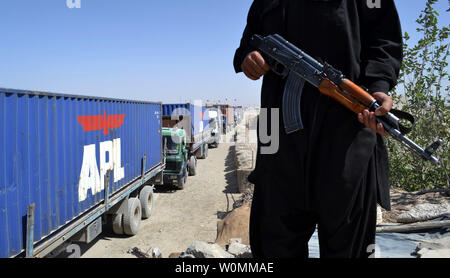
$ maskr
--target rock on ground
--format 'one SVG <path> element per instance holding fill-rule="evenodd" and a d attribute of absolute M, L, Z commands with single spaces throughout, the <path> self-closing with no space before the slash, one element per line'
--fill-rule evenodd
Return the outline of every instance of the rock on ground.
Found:
<path fill-rule="evenodd" d="M 450 204 L 450 198 L 447 194 L 439 192 L 430 192 L 423 194 L 417 194 L 420 192 L 408 192 L 397 187 L 391 187 L 390 193 L 391 197 L 391 211 L 387 211 L 382 209 L 383 216 L 382 223 L 397 223 L 397 217 L 403 213 L 410 211 L 414 206 L 421 204 L 442 204 L 446 205 Z"/>
<path fill-rule="evenodd" d="M 168 257 L 169 258 L 180 258 L 183 253 L 181 252 L 173 252 L 175 253 L 171 253 Z"/>
<path fill-rule="evenodd" d="M 252 258 L 252 254 L 251 251 L 250 246 L 235 242 L 234 242 L 230 244 L 227 250 L 228 252 L 229 253 L 233 255 L 237 258 Z"/>
<path fill-rule="evenodd" d="M 243 244 L 249 245 L 249 232 L 250 210 L 250 204 L 246 203 L 240 207 L 235 209 L 224 218 L 224 219 L 217 222 L 217 237 L 215 242 L 223 248 L 230 243 L 230 239 L 237 238 L 241 238 Z"/>
<path fill-rule="evenodd" d="M 195 258 L 195 256 L 191 254 L 182 253 L 182 254 L 178 257 L 183 259 L 190 258 Z"/>
<path fill-rule="evenodd" d="M 186 251 L 185 253 L 188 255 L 192 255 L 196 258 L 233 258 L 234 256 L 222 249 L 218 244 L 212 243 L 208 243 L 201 241 L 194 241 L 191 245 Z"/>
<path fill-rule="evenodd" d="M 416 253 L 420 258 L 450 258 L 450 237 L 445 237 L 435 240 L 422 242 L 418 245 Z"/>
<path fill-rule="evenodd" d="M 433 250 L 427 249 L 423 249 L 417 254 L 421 257 L 419 258 L 450 258 L 450 249 L 443 249 Z"/>
<path fill-rule="evenodd" d="M 450 214 L 450 205 L 444 204 L 420 204 L 413 207 L 408 211 L 401 214 L 397 217 L 397 222 L 402 223 L 410 223 L 430 220 L 444 216 L 445 216 Z"/>

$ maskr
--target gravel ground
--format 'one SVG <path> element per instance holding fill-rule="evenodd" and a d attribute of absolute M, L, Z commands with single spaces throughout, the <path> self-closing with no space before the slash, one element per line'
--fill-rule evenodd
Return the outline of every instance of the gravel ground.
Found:
<path fill-rule="evenodd" d="M 427 194 L 416 195 L 417 192 L 407 192 L 399 188 L 392 187 L 390 192 L 391 198 L 391 211 L 387 211 L 382 208 L 383 219 L 383 223 L 396 223 L 397 216 L 404 212 L 409 211 L 413 207 L 420 204 L 450 204 L 450 198 L 447 194 L 435 192 L 425 193 Z"/>
<path fill-rule="evenodd" d="M 198 160 L 197 175 L 188 177 L 187 183 L 184 190 L 176 190 L 168 186 L 157 187 L 155 191 L 155 201 L 152 215 L 148 220 L 143 220 L 138 234 L 132 237 L 116 235 L 105 225 L 102 235 L 89 245 L 81 245 L 82 251 L 82 258 L 135 258 L 136 256 L 126 252 L 135 247 L 144 252 L 149 252 L 153 248 L 158 248 L 163 257 L 168 257 L 171 253 L 184 252 L 194 240 L 214 242 L 217 234 L 217 221 L 225 217 L 226 213 L 233 209 L 233 204 L 242 196 L 238 192 L 234 159 L 235 148 L 233 143 L 222 143 L 218 148 L 209 150 L 209 157 L 205 160 Z M 449 197 L 438 193 L 429 193 L 418 196 L 393 188 L 391 193 L 392 203 L 392 211 L 388 212 L 383 210 L 383 222 L 396 222 L 395 217 L 400 213 L 409 209 L 414 205 L 421 203 L 441 203 L 449 201 Z M 382 252 L 382 257 L 413 257 L 411 253 L 417 245 L 417 241 L 400 240 L 395 242 L 403 242 L 407 252 L 393 253 L 381 243 L 383 239 L 379 237 L 380 248 Z M 310 243 L 313 258 L 315 247 L 318 255 L 318 241 L 313 237 Z"/>
<path fill-rule="evenodd" d="M 82 258 L 132 258 L 136 256 L 126 253 L 135 246 L 145 253 L 155 247 L 159 249 L 163 257 L 168 257 L 171 253 L 185 251 L 194 240 L 199 240 L 214 243 L 217 233 L 216 229 L 218 220 L 223 218 L 227 213 L 233 209 L 233 204 L 239 197 L 236 178 L 234 158 L 234 143 L 222 143 L 215 149 L 210 149 L 206 160 L 198 160 L 196 176 L 189 176 L 184 190 L 177 190 L 164 186 L 155 188 L 155 201 L 151 218 L 141 221 L 139 233 L 132 237 L 115 235 L 104 226 L 105 231 L 92 243 L 82 247 Z"/>

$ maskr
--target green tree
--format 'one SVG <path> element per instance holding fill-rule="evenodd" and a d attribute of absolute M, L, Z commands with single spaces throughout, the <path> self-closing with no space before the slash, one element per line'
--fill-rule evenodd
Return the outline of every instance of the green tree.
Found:
<path fill-rule="evenodd" d="M 416 119 L 416 125 L 408 136 L 410 138 L 421 146 L 426 146 L 438 138 L 443 139 L 443 144 L 437 153 L 441 161 L 441 167 L 436 167 L 416 157 L 392 139 L 387 142 L 390 153 L 391 180 L 393 185 L 409 191 L 445 188 L 449 188 L 449 180 L 448 175 L 450 150 L 449 152 L 450 126 L 449 85 L 448 62 L 450 46 L 448 41 L 449 33 L 449 26 L 438 26 L 439 13 L 433 8 L 437 0 L 427 0 L 425 8 L 416 21 L 419 25 L 417 31 L 421 36 L 420 40 L 414 45 L 410 46 L 410 38 L 408 33 L 404 33 L 404 57 L 398 85 L 394 91 L 393 96 L 394 102 L 398 108 L 414 115 Z"/>

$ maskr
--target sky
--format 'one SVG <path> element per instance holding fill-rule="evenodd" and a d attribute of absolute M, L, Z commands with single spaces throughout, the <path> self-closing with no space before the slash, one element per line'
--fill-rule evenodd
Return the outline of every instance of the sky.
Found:
<path fill-rule="evenodd" d="M 170 1 L 150 0 L 80 0 L 81 8 L 68 8 L 65 0 L 0 0 L 0 87 L 61 93 L 166 102 L 186 102 L 198 99 L 210 102 L 217 102 L 249 106 L 259 105 L 259 93 L 261 81 L 251 81 L 242 74 L 235 74 L 232 64 L 233 57 L 245 26 L 247 14 L 253 0 L 174 0 Z M 425 5 L 425 0 L 396 0 L 403 31 L 407 31 L 413 40 L 417 38 L 415 21 Z M 440 0 L 437 5 L 442 24 L 450 24 L 450 17 L 445 12 L 449 7 L 449 0 Z"/>

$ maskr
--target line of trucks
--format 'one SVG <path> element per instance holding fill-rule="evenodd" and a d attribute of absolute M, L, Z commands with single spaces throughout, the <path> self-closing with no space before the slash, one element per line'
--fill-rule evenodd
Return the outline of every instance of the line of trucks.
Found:
<path fill-rule="evenodd" d="M 51 257 L 74 243 L 90 243 L 100 234 L 105 224 L 111 225 L 115 234 L 136 235 L 142 219 L 150 218 L 154 202 L 153 193 L 155 185 L 169 184 L 183 190 L 188 176 L 197 174 L 197 160 L 208 157 L 208 149 L 219 146 L 221 136 L 241 115 L 243 108 L 216 104 L 206 105 L 186 103 L 173 104 L 51 93 L 0 88 L 0 257 Z"/>

